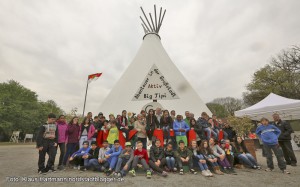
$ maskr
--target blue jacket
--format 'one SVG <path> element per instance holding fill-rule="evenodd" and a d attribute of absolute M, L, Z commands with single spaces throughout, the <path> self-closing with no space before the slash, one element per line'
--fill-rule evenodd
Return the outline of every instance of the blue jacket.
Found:
<path fill-rule="evenodd" d="M 86 148 L 82 148 L 84 147 L 81 148 L 77 151 L 73 153 L 71 157 L 80 156 L 84 156 L 82 155 L 88 154 L 88 153 L 90 149 L 90 147 Z"/>
<path fill-rule="evenodd" d="M 116 156 L 117 157 L 121 154 L 122 148 L 120 145 L 117 151 L 116 149 L 113 145 L 112 148 L 105 153 L 107 155 L 111 154 L 110 155 L 110 157 L 112 157 Z"/>
<path fill-rule="evenodd" d="M 178 136 L 186 136 L 186 132 L 190 130 L 190 128 L 187 123 L 183 120 L 182 119 L 179 123 L 176 119 L 173 123 L 173 130 L 175 131 L 175 135 Z M 179 132 L 179 129 L 183 129 L 186 131 L 184 132 Z"/>
<path fill-rule="evenodd" d="M 277 145 L 278 143 L 278 138 L 281 133 L 281 132 L 278 128 L 273 125 L 269 124 L 270 125 L 263 125 L 259 126 L 256 130 L 256 134 L 260 137 L 263 143 L 263 144 L 270 145 Z"/>

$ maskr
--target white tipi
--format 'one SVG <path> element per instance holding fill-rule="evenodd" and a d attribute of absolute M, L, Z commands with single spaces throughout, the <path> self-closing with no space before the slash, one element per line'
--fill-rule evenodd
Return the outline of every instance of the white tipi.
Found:
<path fill-rule="evenodd" d="M 162 109 L 175 110 L 177 114 L 184 114 L 185 111 L 189 111 L 198 116 L 203 112 L 207 112 L 210 116 L 210 111 L 186 79 L 173 63 L 166 52 L 161 43 L 160 37 L 158 34 L 166 11 L 165 9 L 162 15 L 162 8 L 160 8 L 159 16 L 156 16 L 156 7 L 154 6 L 155 19 L 152 19 L 152 15 L 150 14 L 150 19 L 147 18 L 142 8 L 141 8 L 146 20 L 146 22 L 141 18 L 145 34 L 142 45 L 133 61 L 113 88 L 100 107 L 100 111 L 107 113 L 119 114 L 125 109 L 129 112 L 139 113 L 143 109 L 155 108 L 162 105 Z"/>

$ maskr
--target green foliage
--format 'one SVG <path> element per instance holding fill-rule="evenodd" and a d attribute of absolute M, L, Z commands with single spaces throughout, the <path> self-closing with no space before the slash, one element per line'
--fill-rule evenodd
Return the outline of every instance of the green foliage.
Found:
<path fill-rule="evenodd" d="M 226 110 L 224 106 L 216 103 L 208 103 L 206 104 L 207 106 L 213 114 L 217 115 L 217 117 L 222 118 L 224 118 L 228 116 L 228 112 Z"/>
<path fill-rule="evenodd" d="M 6 83 L 0 83 L 0 135 L 6 134 L 6 135 L 10 136 L 13 130 L 21 130 L 23 134 L 30 133 L 35 133 L 36 129 L 44 122 L 47 120 L 47 116 L 50 112 L 57 114 L 55 115 L 63 114 L 63 110 L 60 109 L 55 102 L 51 100 L 46 102 L 38 101 L 36 93 L 26 88 L 14 80 L 11 80 Z"/>
<path fill-rule="evenodd" d="M 218 104 L 218 105 L 212 105 L 215 107 L 219 108 L 219 110 L 224 110 L 222 109 L 221 109 L 219 105 L 220 105 L 224 108 L 225 112 L 221 113 L 224 117 L 227 117 L 229 115 L 234 115 L 234 112 L 241 109 L 244 105 L 243 101 L 241 99 L 237 99 L 232 97 L 227 97 L 223 98 L 217 98 L 215 99 L 211 102 L 209 103 Z M 219 117 L 222 117 L 217 114 L 215 114 Z"/>
<path fill-rule="evenodd" d="M 242 136 L 247 135 L 250 130 L 254 127 L 254 123 L 253 125 L 252 120 L 246 117 L 240 118 L 233 116 L 229 116 L 227 119 L 227 121 L 230 125 L 236 132 L 238 135 Z"/>
<path fill-rule="evenodd" d="M 267 65 L 255 72 L 252 81 L 246 86 L 247 90 L 243 95 L 244 102 L 248 105 L 252 105 L 258 102 L 267 96 L 270 92 L 286 97 L 296 99 L 300 99 L 300 48 L 296 46 L 285 50 L 284 50 L 275 57 L 272 58 L 270 64 Z"/>

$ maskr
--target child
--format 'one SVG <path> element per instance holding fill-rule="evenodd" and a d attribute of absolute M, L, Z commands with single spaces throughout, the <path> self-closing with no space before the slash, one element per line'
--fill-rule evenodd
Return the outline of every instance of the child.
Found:
<path fill-rule="evenodd" d="M 245 164 L 254 169 L 260 169 L 260 165 L 259 167 L 255 159 L 249 152 L 245 145 L 243 140 L 242 137 L 238 136 L 237 135 L 235 144 L 236 148 L 236 152 L 235 154 L 240 161 Z"/>
<path fill-rule="evenodd" d="M 119 155 L 121 154 L 122 148 L 120 145 L 120 144 L 119 140 L 114 140 L 114 144 L 110 150 L 109 150 L 105 153 L 105 157 L 109 163 L 110 165 L 109 164 L 109 168 L 106 172 L 106 175 L 109 176 L 112 172 L 112 171 L 115 167 L 118 160 Z"/>
<path fill-rule="evenodd" d="M 231 165 L 227 159 L 225 153 L 225 151 L 219 147 L 220 146 L 215 143 L 218 141 L 213 138 L 210 138 L 209 143 L 215 157 L 217 157 L 218 161 L 218 162 L 223 168 L 225 173 L 229 173 L 232 172 L 232 173 L 234 172 L 231 166 Z"/>
<path fill-rule="evenodd" d="M 155 145 L 152 145 L 150 149 L 150 157 L 149 164 L 150 166 L 153 170 L 158 172 L 162 174 L 163 177 L 166 177 L 168 175 L 167 172 L 160 168 L 166 164 L 166 161 L 164 157 L 164 152 L 162 146 L 161 148 L 161 143 L 159 139 L 156 139 L 155 141 Z"/>
<path fill-rule="evenodd" d="M 146 149 L 147 149 L 147 139 L 146 126 L 143 116 L 140 114 L 138 114 L 137 117 L 137 121 L 135 121 L 134 129 L 137 131 L 138 131 L 136 135 L 138 137 L 138 141 L 141 141 L 143 144 L 143 148 Z"/>
<path fill-rule="evenodd" d="M 122 177 L 126 175 L 126 172 L 130 169 L 132 161 L 133 161 L 134 153 L 133 149 L 131 147 L 131 142 L 126 142 L 125 144 L 125 148 L 121 153 L 119 156 L 117 164 L 115 170 L 115 176 L 120 177 Z M 121 171 L 121 169 L 122 165 L 123 167 Z"/>
<path fill-rule="evenodd" d="M 197 145 L 197 141 L 196 140 L 192 140 L 191 143 L 191 150 L 193 154 L 193 156 L 192 156 L 194 160 L 198 163 L 199 167 L 200 170 L 203 176 L 209 177 L 213 176 L 213 175 L 208 168 L 207 163 L 206 165 L 206 161 L 203 155 L 201 154 Z"/>
<path fill-rule="evenodd" d="M 102 148 L 99 149 L 98 158 L 98 160 L 91 159 L 89 163 L 89 165 L 92 170 L 103 171 L 109 166 L 109 162 L 108 164 L 106 157 L 105 159 L 105 153 L 111 149 L 109 148 L 107 140 L 104 140 L 102 144 Z"/>
<path fill-rule="evenodd" d="M 46 123 L 40 127 L 39 132 L 37 136 L 36 147 L 39 151 L 38 167 L 38 173 L 41 174 L 45 174 L 50 170 L 55 173 L 54 167 L 55 155 L 56 157 L 58 131 L 57 132 L 57 127 L 55 123 L 55 120 L 56 116 L 52 113 L 48 115 L 48 119 Z M 45 160 L 46 152 L 49 156 L 47 165 L 45 168 Z"/>
<path fill-rule="evenodd" d="M 162 118 L 160 120 L 160 128 L 163 130 L 164 134 L 164 140 L 166 143 L 167 144 L 169 142 L 170 138 L 170 129 L 173 129 L 173 121 L 169 114 L 169 111 L 168 110 L 164 110 Z"/>
<path fill-rule="evenodd" d="M 89 151 L 87 155 L 86 153 L 83 157 L 84 161 L 84 168 L 81 169 L 84 171 L 87 169 L 90 169 L 93 162 L 95 162 L 92 160 L 94 160 L 98 161 L 97 160 L 99 156 L 99 147 L 97 147 L 97 145 L 96 141 L 92 141 L 90 150 Z"/>
<path fill-rule="evenodd" d="M 79 149 L 79 150 L 72 154 L 72 155 L 69 160 L 71 162 L 69 163 L 74 163 L 74 169 L 76 169 L 80 170 L 84 165 L 84 155 L 88 154 L 89 150 L 90 150 L 89 143 L 88 141 L 84 141 L 82 146 L 83 147 Z"/>
<path fill-rule="evenodd" d="M 117 118 L 118 120 L 118 125 L 120 130 L 125 133 L 126 137 L 126 141 L 128 141 L 129 137 L 129 130 L 130 132 L 128 125 L 127 112 L 128 111 L 124 110 L 122 111 L 122 115 Z"/>
<path fill-rule="evenodd" d="M 151 177 L 151 172 L 148 163 L 149 160 L 147 150 L 143 148 L 143 143 L 140 141 L 138 141 L 136 147 L 137 145 L 137 149 L 134 152 L 134 156 L 132 164 L 132 170 L 129 171 L 130 174 L 134 177 L 136 176 L 135 172 L 135 168 L 136 170 L 138 164 L 141 164 L 144 169 L 145 171 L 146 169 L 146 175 L 149 180 Z"/>
<path fill-rule="evenodd" d="M 230 140 L 225 140 L 223 139 L 219 142 L 221 142 L 220 147 L 220 148 L 224 150 L 226 157 L 230 164 L 233 169 L 234 161 L 234 153 L 236 152 L 235 147 L 230 144 Z"/>
<path fill-rule="evenodd" d="M 197 173 L 193 168 L 193 161 L 191 157 L 192 157 L 192 153 L 189 149 L 185 147 L 185 144 L 183 140 L 180 140 L 179 143 L 179 147 L 177 151 L 177 161 L 179 168 L 179 174 L 182 175 L 184 174 L 183 167 L 183 163 L 188 163 L 190 171 L 193 174 L 197 174 Z"/>
<path fill-rule="evenodd" d="M 95 132 L 95 128 L 94 127 L 91 123 L 89 118 L 85 117 L 83 120 L 82 124 L 80 126 L 80 136 L 79 140 L 80 146 L 81 149 L 84 141 L 88 141 L 90 145 L 92 138 Z"/>
<path fill-rule="evenodd" d="M 177 170 L 177 168 L 175 166 L 175 162 L 176 154 L 171 143 L 168 143 L 166 148 L 164 152 L 165 157 L 168 170 L 171 171 L 176 172 Z"/>
<path fill-rule="evenodd" d="M 108 144 L 109 142 L 109 147 L 112 148 L 112 146 L 114 143 L 114 141 L 119 139 L 119 131 L 116 125 L 116 121 L 114 120 L 113 119 L 110 123 L 111 126 L 110 127 L 109 133 L 107 138 Z"/>
<path fill-rule="evenodd" d="M 173 128 L 175 132 L 176 138 L 176 142 L 180 142 L 181 139 L 184 143 L 186 147 L 187 145 L 187 141 L 186 132 L 190 130 L 190 128 L 187 123 L 183 120 L 182 121 L 182 117 L 181 115 L 177 115 L 177 117 L 173 124 Z"/>
<path fill-rule="evenodd" d="M 59 146 L 60 150 L 60 155 L 59 159 L 58 168 L 59 170 L 63 170 L 64 169 L 63 162 L 64 157 L 65 153 L 65 144 L 67 140 L 67 136 L 66 132 L 68 127 L 68 124 L 66 122 L 65 117 L 64 115 L 60 115 L 58 119 L 56 125 L 57 123 L 58 137 L 58 144 L 57 149 Z"/>
<path fill-rule="evenodd" d="M 216 157 L 213 154 L 213 152 L 209 146 L 208 141 L 206 140 L 202 140 L 201 143 L 199 151 L 204 157 L 208 163 L 210 163 L 213 168 L 215 173 L 221 175 L 225 174 L 222 172 L 221 171 L 217 161 L 218 161 Z"/>
<path fill-rule="evenodd" d="M 290 174 L 290 172 L 286 170 L 286 164 L 283 157 L 283 153 L 278 143 L 278 138 L 281 132 L 278 128 L 273 125 L 269 125 L 269 120 L 265 118 L 262 118 L 261 121 L 262 126 L 260 126 L 256 129 L 256 133 L 261 139 L 263 143 L 263 147 L 265 151 L 267 159 L 267 163 L 268 167 L 266 170 L 268 172 L 273 171 L 274 167 L 272 153 L 272 149 L 278 161 L 278 165 L 281 171 L 285 174 Z"/>

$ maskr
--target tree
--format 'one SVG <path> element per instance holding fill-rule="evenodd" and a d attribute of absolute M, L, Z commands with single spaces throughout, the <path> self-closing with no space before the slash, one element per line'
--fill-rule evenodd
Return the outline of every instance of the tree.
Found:
<path fill-rule="evenodd" d="M 224 106 L 216 103 L 208 103 L 206 104 L 207 106 L 213 114 L 217 115 L 220 118 L 224 118 L 228 116 L 228 112 L 226 110 Z"/>
<path fill-rule="evenodd" d="M 6 83 L 0 83 L 0 136 L 6 137 L 11 135 L 12 131 L 17 130 L 21 130 L 23 134 L 30 133 L 35 133 L 36 129 L 43 123 L 45 122 L 49 113 L 52 112 L 58 115 L 64 113 L 62 109 L 59 108 L 55 102 L 50 100 L 46 102 L 38 101 L 38 97 L 36 93 L 26 88 L 14 80 L 11 80 Z"/>
<path fill-rule="evenodd" d="M 286 97 L 296 99 L 300 99 L 300 47 L 294 45 L 294 47 L 283 50 L 276 56 L 271 58 L 271 62 L 267 65 L 255 72 L 252 80 L 246 87 L 247 91 L 243 93 L 243 100 L 247 105 L 251 105 L 255 104 L 267 96 L 270 92 Z"/>
<path fill-rule="evenodd" d="M 228 116 L 228 114 L 230 115 L 234 115 L 234 112 L 238 110 L 242 109 L 243 105 L 244 105 L 242 100 L 240 99 L 238 99 L 230 97 L 226 97 L 224 98 L 218 98 L 214 99 L 211 103 L 219 104 L 219 105 L 223 106 L 227 113 Z"/>

